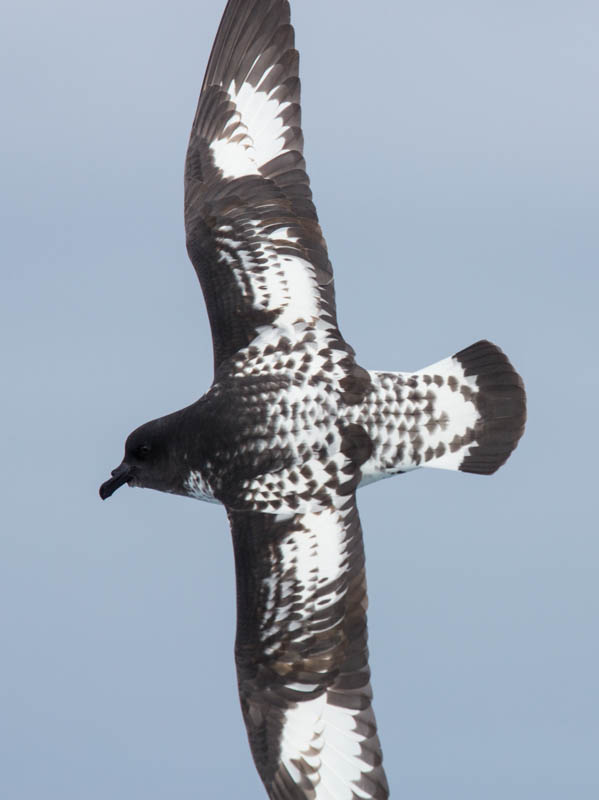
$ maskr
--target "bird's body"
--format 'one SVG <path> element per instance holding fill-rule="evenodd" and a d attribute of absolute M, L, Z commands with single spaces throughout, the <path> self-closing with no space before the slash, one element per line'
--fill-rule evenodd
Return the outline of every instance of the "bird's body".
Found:
<path fill-rule="evenodd" d="M 312 200 L 302 154 L 297 53 L 286 0 L 230 0 L 217 34 L 194 121 L 186 163 L 185 212 L 188 250 L 202 286 L 213 333 L 215 376 L 211 389 L 192 406 L 142 426 L 128 437 L 124 461 L 100 490 L 106 498 L 125 482 L 224 504 L 234 537 L 238 597 L 236 656 L 241 704 L 255 763 L 271 800 L 348 800 L 389 796 L 371 701 L 366 634 L 366 591 L 362 534 L 354 496 L 359 485 L 424 466 L 491 474 L 506 460 L 524 430 L 525 402 L 522 381 L 498 347 L 483 340 L 430 367 L 413 373 L 373 372 L 362 368 L 337 327 L 332 269 Z"/>

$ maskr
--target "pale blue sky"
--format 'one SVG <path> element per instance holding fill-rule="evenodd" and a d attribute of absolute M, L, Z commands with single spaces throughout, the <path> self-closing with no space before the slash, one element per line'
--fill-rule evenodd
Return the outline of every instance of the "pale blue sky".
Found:
<path fill-rule="evenodd" d="M 294 0 L 292 11 L 300 50 L 307 159 L 316 200 L 335 270 L 341 327 L 365 367 L 409 370 L 425 366 L 485 336 L 502 346 L 527 381 L 530 425 L 509 464 L 491 479 L 425 470 L 366 489 L 359 496 L 367 548 L 375 702 L 392 796 L 412 800 L 595 800 L 599 794 L 599 644 L 599 535 L 597 521 L 597 315 L 599 247 L 599 6 L 594 0 L 369 2 Z M 155 493 L 124 489 L 102 504 L 96 490 L 121 458 L 124 437 L 136 425 L 196 400 L 211 381 L 211 343 L 200 290 L 184 250 L 181 167 L 205 64 L 225 0 L 143 1 L 8 0 L 0 36 L 2 190 L 0 200 L 2 235 L 3 446 L 0 551 L 0 795 L 11 800 L 106 800 L 265 797 L 253 767 L 237 702 L 233 660 L 234 576 L 227 524 L 220 508 Z"/>

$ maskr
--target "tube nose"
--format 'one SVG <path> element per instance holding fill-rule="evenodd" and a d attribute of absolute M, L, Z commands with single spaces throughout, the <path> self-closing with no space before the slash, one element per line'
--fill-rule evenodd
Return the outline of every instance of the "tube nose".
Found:
<path fill-rule="evenodd" d="M 112 477 L 101 485 L 99 491 L 100 497 L 104 500 L 111 496 L 116 490 L 130 479 L 132 475 L 132 468 L 124 462 L 111 472 Z"/>

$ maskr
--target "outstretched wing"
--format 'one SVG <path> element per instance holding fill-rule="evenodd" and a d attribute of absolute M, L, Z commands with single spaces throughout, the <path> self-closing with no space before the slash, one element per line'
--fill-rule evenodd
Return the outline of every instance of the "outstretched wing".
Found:
<path fill-rule="evenodd" d="M 236 658 L 241 706 L 255 763 L 271 800 L 353 800 L 357 798 L 383 799 L 389 797 L 373 710 L 367 644 L 366 611 L 367 602 L 362 534 L 354 495 L 339 499 L 338 507 L 310 514 L 280 515 L 229 511 L 235 552 L 238 609 Z"/>
<path fill-rule="evenodd" d="M 287 0 L 229 0 L 212 50 L 190 138 L 185 171 L 185 220 L 188 252 L 203 288 L 213 336 L 215 367 L 254 340 L 264 326 L 281 328 L 289 338 L 295 325 L 312 326 L 318 318 L 322 327 L 337 337 L 332 270 L 312 199 L 303 157 L 297 53 Z"/>

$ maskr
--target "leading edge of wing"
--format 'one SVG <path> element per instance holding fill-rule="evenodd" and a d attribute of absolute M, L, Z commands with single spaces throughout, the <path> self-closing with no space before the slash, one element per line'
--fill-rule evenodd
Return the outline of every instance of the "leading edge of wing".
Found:
<path fill-rule="evenodd" d="M 354 496 L 339 498 L 339 505 L 316 513 L 278 515 L 228 511 L 235 551 L 238 617 L 235 653 L 242 710 L 255 763 L 271 800 L 352 800 L 357 797 L 383 800 L 389 796 L 373 709 L 368 662 L 366 615 L 367 602 L 362 533 Z"/>
<path fill-rule="evenodd" d="M 312 199 L 303 156 L 298 69 L 299 56 L 294 47 L 294 32 L 289 22 L 289 3 L 283 0 L 229 0 L 211 54 L 189 142 L 185 173 L 185 217 L 188 252 L 202 285 L 213 334 L 215 366 L 250 344 L 265 326 L 291 330 L 296 325 L 318 325 L 337 338 L 332 269 Z"/>

